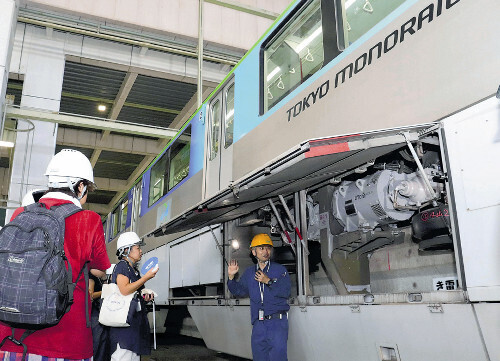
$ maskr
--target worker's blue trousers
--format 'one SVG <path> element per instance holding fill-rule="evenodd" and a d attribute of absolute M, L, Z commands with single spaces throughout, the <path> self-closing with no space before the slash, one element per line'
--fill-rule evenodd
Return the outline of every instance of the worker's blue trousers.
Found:
<path fill-rule="evenodd" d="M 261 321 L 255 321 L 253 326 L 251 342 L 254 361 L 287 361 L 287 350 L 288 328 L 288 321 L 286 317 L 282 319 L 273 319 Z"/>

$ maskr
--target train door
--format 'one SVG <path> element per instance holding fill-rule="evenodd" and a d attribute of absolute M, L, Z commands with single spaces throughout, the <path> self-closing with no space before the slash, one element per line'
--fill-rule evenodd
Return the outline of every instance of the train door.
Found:
<path fill-rule="evenodd" d="M 207 112 L 208 117 L 207 138 L 206 166 L 205 179 L 205 199 L 215 194 L 220 190 L 226 188 L 232 180 L 232 153 L 234 118 L 234 78 L 226 84 L 210 102 Z"/>

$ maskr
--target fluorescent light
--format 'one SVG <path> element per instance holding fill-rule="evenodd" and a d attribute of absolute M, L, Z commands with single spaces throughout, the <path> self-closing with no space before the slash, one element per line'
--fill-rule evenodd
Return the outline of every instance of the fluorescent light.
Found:
<path fill-rule="evenodd" d="M 346 10 L 348 8 L 356 2 L 356 0 L 348 0 L 345 2 L 345 6 Z"/>
<path fill-rule="evenodd" d="M 98 110 L 102 112 L 106 111 L 107 108 L 106 105 L 101 104 L 99 105 L 98 106 Z"/>
<path fill-rule="evenodd" d="M 14 147 L 14 143 L 13 142 L 5 141 L 0 141 L 0 147 L 6 147 L 10 148 Z"/>
<path fill-rule="evenodd" d="M 307 46 L 317 37 L 322 33 L 322 27 L 320 26 L 309 36 L 300 43 L 295 50 L 298 53 L 304 49 Z"/>
<path fill-rule="evenodd" d="M 277 67 L 270 73 L 268 75 L 266 79 L 268 83 L 280 70 L 281 70 L 279 66 Z"/>

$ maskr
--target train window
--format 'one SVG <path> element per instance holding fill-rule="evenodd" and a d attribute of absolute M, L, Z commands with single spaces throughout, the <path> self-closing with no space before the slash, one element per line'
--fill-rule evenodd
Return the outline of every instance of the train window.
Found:
<path fill-rule="evenodd" d="M 151 167 L 151 173 L 149 191 L 149 207 L 166 194 L 170 190 L 187 176 L 189 172 L 190 150 L 191 126 L 189 125 L 155 164 Z"/>
<path fill-rule="evenodd" d="M 112 237 L 116 236 L 119 232 L 119 208 L 117 207 L 112 213 Z"/>
<path fill-rule="evenodd" d="M 227 148 L 233 143 L 234 116 L 234 83 L 226 91 L 226 95 L 225 103 L 226 105 L 225 124 L 224 134 L 225 133 L 224 139 L 225 139 L 224 143 L 224 147 Z"/>
<path fill-rule="evenodd" d="M 171 157 L 169 175 L 169 190 L 171 189 L 187 176 L 189 172 L 190 148 L 190 143 L 191 125 L 184 130 L 184 131 L 180 137 L 176 140 L 170 150 Z"/>
<path fill-rule="evenodd" d="M 121 203 L 120 209 L 121 207 L 120 220 L 120 232 L 124 230 L 126 227 L 127 216 L 128 210 L 128 198 Z"/>
<path fill-rule="evenodd" d="M 407 0 L 375 1 L 377 0 L 346 0 L 344 4 L 345 17 L 344 26 L 344 31 L 346 35 L 346 44 L 350 45 L 359 38 L 390 13 Z"/>
<path fill-rule="evenodd" d="M 314 0 L 289 23 L 264 49 L 264 92 L 263 96 L 264 106 L 264 112 L 268 110 L 281 100 L 295 88 L 322 67 L 324 59 L 322 16 L 320 0 Z"/>
<path fill-rule="evenodd" d="M 219 147 L 219 137 L 220 127 L 221 105 L 221 101 L 217 101 L 211 106 L 210 121 L 210 145 L 211 143 L 210 152 L 210 160 L 214 159 L 217 156 Z"/>
<path fill-rule="evenodd" d="M 153 166 L 151 169 L 150 185 L 149 190 L 149 207 L 153 204 L 164 195 L 167 191 L 167 183 L 166 181 L 169 150 L 167 150 L 157 162 Z"/>

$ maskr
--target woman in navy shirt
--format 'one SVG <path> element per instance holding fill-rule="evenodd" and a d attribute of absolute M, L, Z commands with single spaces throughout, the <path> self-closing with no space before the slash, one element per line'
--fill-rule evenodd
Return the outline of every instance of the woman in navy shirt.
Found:
<path fill-rule="evenodd" d="M 111 282 L 116 283 L 120 291 L 124 295 L 129 295 L 133 293 L 138 293 L 131 303 L 131 310 L 127 321 L 131 327 L 112 327 L 110 331 L 111 357 L 111 361 L 140 361 L 140 355 L 148 355 L 151 353 L 150 342 L 150 331 L 146 308 L 146 302 L 152 300 L 153 295 L 146 294 L 143 299 L 140 295 L 141 291 L 147 281 L 155 276 L 158 270 L 158 267 L 151 269 L 142 277 L 136 267 L 142 256 L 142 251 L 140 247 L 144 244 L 135 232 L 125 232 L 119 238 L 117 242 L 117 254 L 120 260 L 114 270 Z"/>

